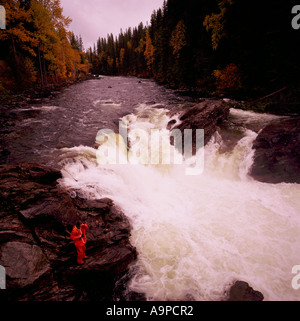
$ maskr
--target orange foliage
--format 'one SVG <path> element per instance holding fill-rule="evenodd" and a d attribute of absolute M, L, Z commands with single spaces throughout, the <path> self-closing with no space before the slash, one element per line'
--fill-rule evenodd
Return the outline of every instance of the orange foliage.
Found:
<path fill-rule="evenodd" d="M 215 70 L 213 73 L 216 79 L 216 85 L 218 90 L 235 89 L 241 88 L 242 87 L 241 83 L 241 79 L 240 79 L 238 67 L 234 64 L 229 64 L 222 70 Z"/>
<path fill-rule="evenodd" d="M 57 81 L 65 81 L 70 79 L 74 79 L 88 73 L 90 67 L 84 53 L 80 52 L 78 48 L 73 48 L 71 44 L 70 33 L 67 29 L 71 21 L 70 17 L 65 17 L 62 13 L 63 10 L 59 0 L 32 0 L 25 5 L 23 1 L 19 0 L 4 0 L 0 3 L 6 8 L 6 30 L 1 30 L 0 35 L 0 48 L 4 44 L 10 47 L 13 57 L 10 68 L 14 63 L 14 82 L 23 87 L 28 87 L 39 81 L 43 86 L 49 84 L 48 80 Z M 1 79 L 2 86 L 8 85 L 5 74 Z"/>

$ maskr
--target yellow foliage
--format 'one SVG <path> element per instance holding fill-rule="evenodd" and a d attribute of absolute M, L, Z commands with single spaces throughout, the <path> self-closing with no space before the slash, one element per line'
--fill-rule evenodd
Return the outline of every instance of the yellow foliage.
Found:
<path fill-rule="evenodd" d="M 126 49 L 122 48 L 120 50 L 120 66 L 123 66 L 125 54 L 125 50 Z"/>
<path fill-rule="evenodd" d="M 233 2 L 232 0 L 221 0 L 220 2 L 219 0 L 219 5 L 220 13 L 212 13 L 211 15 L 207 15 L 204 20 L 203 24 L 206 28 L 207 31 L 212 31 L 212 46 L 214 50 L 216 50 L 219 44 L 221 39 L 225 37 L 224 24 L 225 26 L 227 8 L 234 3 Z"/>
<path fill-rule="evenodd" d="M 107 62 L 110 68 L 112 68 L 113 67 L 114 59 L 109 56 L 108 55 Z"/>
<path fill-rule="evenodd" d="M 132 48 L 132 41 L 131 40 L 127 42 L 128 51 L 129 50 L 133 49 Z"/>
<path fill-rule="evenodd" d="M 11 40 L 13 44 L 15 51 L 15 43 L 18 43 L 21 49 L 27 52 L 34 57 L 36 55 L 33 48 L 37 46 L 37 42 L 32 32 L 25 28 L 24 24 L 32 22 L 32 13 L 31 9 L 27 10 L 21 7 L 20 1 L 14 0 L 5 0 L 0 4 L 5 7 L 6 13 L 6 29 L 0 31 L 0 40 Z"/>
<path fill-rule="evenodd" d="M 152 44 L 151 38 L 148 31 L 147 30 L 145 37 L 145 50 L 144 54 L 146 61 L 148 69 L 151 71 L 153 62 L 154 62 L 154 47 Z"/>
<path fill-rule="evenodd" d="M 139 42 L 139 45 L 135 50 L 136 53 L 144 53 L 145 47 L 145 42 L 143 38 L 144 37 L 142 37 Z"/>
<path fill-rule="evenodd" d="M 16 77 L 17 82 L 24 86 L 37 82 L 39 76 L 43 85 L 47 85 L 49 76 L 50 79 L 62 80 L 73 79 L 82 73 L 88 73 L 90 67 L 88 61 L 85 61 L 84 54 L 75 49 L 71 46 L 70 33 L 67 29 L 71 21 L 70 17 L 65 17 L 59 0 L 32 0 L 25 3 L 21 0 L 4 0 L 0 3 L 6 8 L 6 23 L 7 29 L 0 32 L 0 47 L 3 40 L 10 45 L 13 52 L 18 73 Z M 3 78 L 2 82 L 3 86 L 7 83 Z M 34 62 L 33 57 L 37 57 Z"/>
<path fill-rule="evenodd" d="M 35 67 L 34 62 L 28 57 L 27 56 L 24 60 L 23 65 L 24 68 L 26 73 L 28 83 L 31 84 L 35 83 L 37 80 L 37 71 Z"/>
<path fill-rule="evenodd" d="M 72 47 L 70 41 L 71 33 L 66 31 L 72 19 L 63 16 L 59 0 L 43 0 L 45 1 L 32 0 L 31 7 L 33 14 L 33 20 L 36 30 L 36 34 L 40 49 L 42 51 L 44 59 L 48 62 L 48 71 L 63 80 L 75 78 L 80 64 L 80 52 Z"/>
<path fill-rule="evenodd" d="M 179 21 L 174 30 L 171 37 L 170 44 L 173 49 L 173 55 L 178 58 L 179 58 L 180 52 L 181 51 L 183 47 L 187 45 L 186 38 L 186 28 L 183 20 Z"/>

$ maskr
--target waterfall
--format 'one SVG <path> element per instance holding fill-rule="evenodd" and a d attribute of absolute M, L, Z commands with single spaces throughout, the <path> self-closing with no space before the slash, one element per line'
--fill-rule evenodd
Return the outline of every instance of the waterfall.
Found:
<path fill-rule="evenodd" d="M 252 145 L 258 133 L 244 126 L 246 122 L 255 123 L 258 118 L 269 121 L 272 116 L 232 110 L 230 116 L 239 122 L 239 129 L 242 134 L 236 145 L 229 152 L 222 149 L 224 141 L 220 133 L 216 132 L 204 149 L 204 172 L 200 175 L 188 176 L 185 170 L 190 165 L 191 159 L 184 159 L 183 164 L 155 165 L 140 163 L 132 164 L 99 164 L 99 157 L 97 148 L 82 146 L 66 149 L 61 162 L 63 177 L 59 183 L 81 196 L 91 199 L 109 197 L 121 208 L 128 217 L 132 225 L 131 243 L 138 249 L 138 260 L 133 267 L 135 274 L 128 286 L 129 290 L 145 293 L 148 300 L 184 300 L 191 298 L 198 300 L 221 300 L 229 286 L 236 280 L 246 281 L 254 288 L 264 294 L 265 300 L 298 300 L 299 294 L 293 288 L 291 284 L 293 278 L 292 267 L 300 263 L 300 214 L 300 189 L 298 184 L 268 184 L 255 181 L 247 175 L 252 163 L 253 154 Z M 122 118 L 129 131 L 138 128 L 148 131 L 155 129 L 165 131 L 169 121 L 168 110 L 141 104 L 134 114 L 130 114 Z M 121 155 L 127 152 L 120 135 L 118 146 Z"/>

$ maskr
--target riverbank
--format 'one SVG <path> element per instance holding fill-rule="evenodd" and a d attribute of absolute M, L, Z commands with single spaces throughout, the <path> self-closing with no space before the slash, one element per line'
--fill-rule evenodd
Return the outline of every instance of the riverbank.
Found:
<path fill-rule="evenodd" d="M 6 91 L 1 93 L 0 98 L 0 105 L 1 109 L 4 109 L 16 107 L 25 106 L 29 104 L 35 104 L 39 103 L 42 99 L 52 97 L 59 93 L 62 89 L 67 88 L 73 85 L 95 78 L 93 75 L 90 74 L 83 78 L 80 78 L 76 80 L 59 83 L 54 83 L 49 85 L 45 87 L 38 87 L 38 86 L 17 91 Z"/>
<path fill-rule="evenodd" d="M 39 164 L 22 163 L 22 164 L 0 166 L 0 188 L 1 192 L 0 219 L 1 223 L 0 238 L 0 264 L 6 268 L 6 291 L 1 292 L 1 299 L 17 301 L 71 301 L 112 300 L 114 295 L 115 283 L 127 273 L 129 265 L 136 259 L 137 255 L 135 248 L 130 244 L 130 223 L 120 209 L 116 207 L 111 199 L 101 199 L 94 201 L 83 200 L 75 191 L 70 192 L 59 187 L 58 181 L 61 176 L 60 172 Z M 76 262 L 76 249 L 70 238 L 71 229 L 79 219 L 83 220 L 88 226 L 87 258 L 83 266 L 78 266 Z"/>
<path fill-rule="evenodd" d="M 260 98 L 251 98 L 251 96 L 246 99 L 244 97 L 240 97 L 237 100 L 236 97 L 232 97 L 233 99 L 228 101 L 227 105 L 231 108 L 235 108 L 240 109 L 247 111 L 253 111 L 259 113 L 267 113 L 276 115 L 287 116 L 300 116 L 300 93 L 299 88 L 294 88 L 284 87 L 275 92 Z"/>

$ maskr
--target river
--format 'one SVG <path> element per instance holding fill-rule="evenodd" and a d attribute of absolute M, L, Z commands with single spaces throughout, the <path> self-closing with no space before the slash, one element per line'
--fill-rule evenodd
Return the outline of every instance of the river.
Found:
<path fill-rule="evenodd" d="M 204 149 L 204 170 L 202 175 L 188 176 L 185 171 L 190 161 L 185 159 L 182 165 L 108 164 L 99 165 L 95 140 L 99 129 L 118 130 L 120 120 L 128 125 L 129 131 L 139 128 L 149 132 L 152 128 L 165 131 L 170 118 L 167 112 L 192 105 L 195 101 L 191 98 L 157 85 L 154 81 L 127 77 L 103 77 L 71 86 L 55 96 L 27 108 L 15 110 L 16 115 L 24 114 L 16 125 L 16 130 L 6 137 L 12 151 L 7 161 L 32 161 L 43 162 L 60 168 L 63 175 L 60 184 L 69 189 L 71 196 L 79 195 L 91 199 L 109 197 L 125 212 L 132 225 L 131 242 L 138 250 L 138 260 L 132 268 L 134 276 L 128 285 L 128 290 L 144 293 L 148 300 L 221 300 L 225 293 L 235 280 L 247 281 L 254 289 L 262 292 L 266 300 L 298 300 L 300 292 L 292 288 L 292 268 L 300 263 L 300 188 L 298 184 L 269 184 L 258 182 L 248 176 L 253 154 L 252 145 L 259 130 L 278 116 L 248 112 L 231 108 L 229 119 L 215 135 Z"/>

